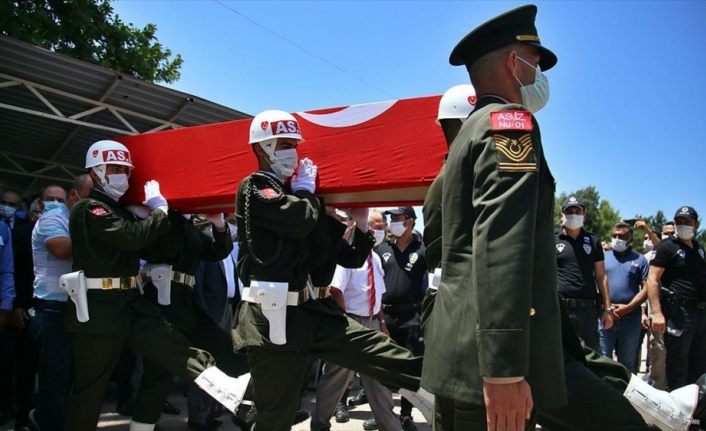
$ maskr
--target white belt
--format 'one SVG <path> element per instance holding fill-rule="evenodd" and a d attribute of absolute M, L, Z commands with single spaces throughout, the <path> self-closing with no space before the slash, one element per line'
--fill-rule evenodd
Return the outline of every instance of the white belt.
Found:
<path fill-rule="evenodd" d="M 309 300 L 311 296 L 308 288 L 305 288 L 299 291 L 291 291 L 287 293 L 287 306 L 297 306 Z M 252 291 L 250 287 L 244 287 L 242 294 L 242 300 L 253 303 L 261 303 L 261 299 L 253 295 Z"/>
<path fill-rule="evenodd" d="M 137 281 L 136 277 L 133 276 L 129 277 L 100 278 L 85 278 L 86 282 L 86 289 L 92 289 L 108 290 L 117 289 L 130 289 L 137 288 Z"/>

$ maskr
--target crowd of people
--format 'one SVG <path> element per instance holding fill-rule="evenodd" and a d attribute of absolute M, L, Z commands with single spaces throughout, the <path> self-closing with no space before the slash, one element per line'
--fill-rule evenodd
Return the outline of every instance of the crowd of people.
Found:
<path fill-rule="evenodd" d="M 372 415 L 363 425 L 364 430 L 416 430 L 411 411 L 417 407 L 436 430 L 524 430 L 539 424 L 546 430 L 687 430 L 703 413 L 706 364 L 706 265 L 703 247 L 693 238 L 700 225 L 697 211 L 688 205 L 678 208 L 672 221 L 655 228 L 640 220 L 615 224 L 609 245 L 584 228 L 586 206 L 573 195 L 563 204 L 561 226 L 553 225 L 554 182 L 544 156 L 537 122 L 533 115 L 548 101 L 548 82 L 543 73 L 555 66 L 556 56 L 540 43 L 534 23 L 536 7 L 526 5 L 495 18 L 470 32 L 451 53 L 451 64 L 467 66 L 473 85 L 454 86 L 441 98 L 438 119 L 450 153 L 424 199 L 424 226 L 418 226 L 415 208 L 371 209 L 331 208 L 316 194 L 318 166 L 296 152 L 304 136 L 294 116 L 280 110 L 263 111 L 252 120 L 249 141 L 259 168 L 237 186 L 234 214 L 185 214 L 171 207 L 154 179 L 144 184 L 144 205 L 123 206 L 119 201 L 129 187 L 133 165 L 130 151 L 117 141 L 97 141 L 86 151 L 86 170 L 69 188 L 50 184 L 29 204 L 18 191 L 5 190 L 0 197 L 0 423 L 15 418 L 15 430 L 95 430 L 109 383 L 119 386 L 117 412 L 131 418 L 130 431 L 152 431 L 163 413 L 179 413 L 167 400 L 176 375 L 187 383 L 189 429 L 217 430 L 222 403 L 240 429 L 285 430 L 311 416 L 311 431 L 331 430 L 331 421 L 348 422 L 347 404 L 370 403 Z M 301 410 L 301 395 L 312 373 L 317 386 L 314 411 Z M 648 338 L 647 376 L 638 378 L 642 342 Z M 359 374 L 362 391 L 349 394 L 350 383 Z M 393 391 L 402 394 L 399 415 L 393 411 Z M 634 229 L 645 231 L 644 244 L 633 244 Z M 140 385 L 133 389 L 131 381 L 136 369 L 141 369 Z"/>

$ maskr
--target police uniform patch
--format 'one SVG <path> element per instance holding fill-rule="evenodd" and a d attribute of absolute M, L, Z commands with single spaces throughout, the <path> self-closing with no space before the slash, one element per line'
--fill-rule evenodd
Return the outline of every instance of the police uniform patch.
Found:
<path fill-rule="evenodd" d="M 705 259 L 705 254 L 703 249 L 699 249 L 698 251 L 700 256 L 701 256 L 702 259 Z"/>
<path fill-rule="evenodd" d="M 387 252 L 383 254 L 382 257 L 385 262 L 387 262 L 391 256 L 392 255 L 388 252 Z"/>
<path fill-rule="evenodd" d="M 418 258 L 418 254 L 416 253 L 411 253 L 409 257 L 409 262 L 413 264 L 417 262 Z"/>
<path fill-rule="evenodd" d="M 683 259 L 685 259 L 686 255 L 686 254 L 685 250 L 681 249 L 677 251 L 677 255 L 681 257 Z"/>
<path fill-rule="evenodd" d="M 583 248 L 586 254 L 591 254 L 592 250 L 592 246 L 589 244 L 585 244 L 584 243 Z"/>
<path fill-rule="evenodd" d="M 565 248 L 565 244 L 563 243 L 559 243 L 555 245 L 557 246 L 556 247 L 557 253 L 562 253 Z"/>
<path fill-rule="evenodd" d="M 103 217 L 107 216 L 112 212 L 105 207 L 101 205 L 94 205 L 88 209 L 89 213 L 90 214 L 94 217 Z"/>

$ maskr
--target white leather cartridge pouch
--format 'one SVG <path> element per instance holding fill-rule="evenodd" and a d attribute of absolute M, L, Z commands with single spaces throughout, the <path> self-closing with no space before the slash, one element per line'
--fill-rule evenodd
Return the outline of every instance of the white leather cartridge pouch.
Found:
<path fill-rule="evenodd" d="M 286 320 L 288 293 L 288 283 L 284 282 L 273 282 L 252 280 L 250 287 L 250 299 L 254 302 L 260 304 L 263 314 L 267 319 L 269 323 L 269 334 L 270 342 L 277 345 L 282 345 L 286 344 Z"/>
<path fill-rule="evenodd" d="M 59 280 L 59 284 L 62 289 L 66 291 L 72 301 L 75 305 L 77 320 L 82 323 L 89 321 L 89 313 L 87 299 L 87 289 L 86 282 L 83 271 L 76 271 L 61 276 Z"/>
<path fill-rule="evenodd" d="M 170 305 L 171 301 L 171 288 L 172 266 L 167 264 L 153 264 L 149 263 L 144 265 L 144 270 L 150 277 L 153 284 L 157 290 L 157 300 L 159 304 L 165 306 Z"/>

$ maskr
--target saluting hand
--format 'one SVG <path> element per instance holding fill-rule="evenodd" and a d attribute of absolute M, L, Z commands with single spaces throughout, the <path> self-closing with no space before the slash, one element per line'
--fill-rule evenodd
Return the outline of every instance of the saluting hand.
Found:
<path fill-rule="evenodd" d="M 486 413 L 487 427 L 488 431 L 523 431 L 526 426 L 526 421 L 530 419 L 533 407 L 533 403 L 530 386 L 524 378 L 521 382 L 504 384 L 483 382 L 483 389 L 484 397 L 486 408 Z"/>

